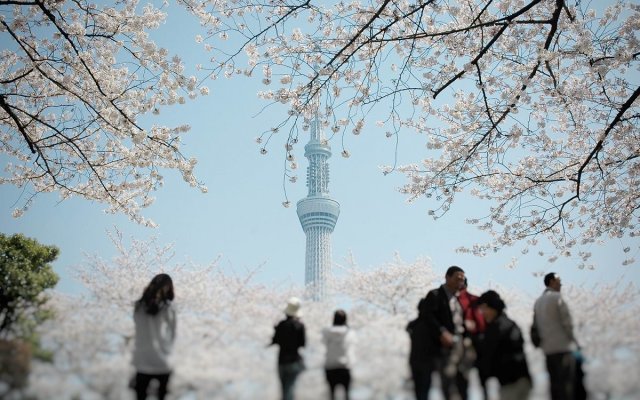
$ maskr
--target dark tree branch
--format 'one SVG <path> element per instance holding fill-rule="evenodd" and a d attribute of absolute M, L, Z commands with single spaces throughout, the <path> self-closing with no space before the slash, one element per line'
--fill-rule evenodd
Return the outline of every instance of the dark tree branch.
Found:
<path fill-rule="evenodd" d="M 25 127 L 22 123 L 18 117 L 13 111 L 10 106 L 6 103 L 4 94 L 0 94 L 0 106 L 9 116 L 13 121 L 19 131 L 27 143 L 32 154 L 36 154 L 36 150 L 33 142 L 28 135 Z"/>
<path fill-rule="evenodd" d="M 640 95 L 640 87 L 638 87 L 621 107 L 615 117 L 607 127 L 598 141 L 578 170 L 576 188 L 576 196 L 580 198 L 581 179 L 585 169 L 594 157 L 603 149 L 605 140 L 613 129 L 614 129 L 621 120 L 624 113 L 630 108 Z"/>

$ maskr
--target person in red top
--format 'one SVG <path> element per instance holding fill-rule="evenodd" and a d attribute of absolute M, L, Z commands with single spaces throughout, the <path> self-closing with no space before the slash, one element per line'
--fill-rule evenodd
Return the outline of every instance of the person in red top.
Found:
<path fill-rule="evenodd" d="M 463 310 L 463 315 L 466 332 L 468 340 L 465 340 L 464 359 L 464 364 L 468 370 L 479 365 L 481 344 L 486 328 L 486 322 L 482 313 L 478 305 L 479 296 L 473 295 L 467 291 L 468 282 L 465 277 L 464 283 L 458 293 L 458 298 Z M 484 398 L 488 398 L 485 385 L 486 377 L 480 376 L 483 388 Z"/>
<path fill-rule="evenodd" d="M 472 336 L 484 333 L 486 327 L 486 323 L 482 313 L 477 304 L 479 297 L 468 292 L 467 289 L 468 282 L 466 277 L 464 283 L 460 290 L 458 298 L 463 310 L 463 314 L 466 332 Z"/>

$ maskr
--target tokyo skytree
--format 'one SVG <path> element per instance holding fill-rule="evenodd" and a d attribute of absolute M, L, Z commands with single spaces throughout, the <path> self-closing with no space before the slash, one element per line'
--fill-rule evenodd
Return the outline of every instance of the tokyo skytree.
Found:
<path fill-rule="evenodd" d="M 331 155 L 331 149 L 319 125 L 317 117 L 311 124 L 311 137 L 305 148 L 305 156 L 309 161 L 307 173 L 308 196 L 297 203 L 297 213 L 306 237 L 305 278 L 305 283 L 314 301 L 322 300 L 325 294 L 325 282 L 331 266 L 331 236 L 340 212 L 339 203 L 330 197 L 328 188 L 329 180 L 329 166 L 327 161 Z"/>

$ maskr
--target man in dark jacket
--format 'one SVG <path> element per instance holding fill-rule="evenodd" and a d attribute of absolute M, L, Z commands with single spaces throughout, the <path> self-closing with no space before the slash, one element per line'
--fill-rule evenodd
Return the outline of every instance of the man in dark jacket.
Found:
<path fill-rule="evenodd" d="M 297 349 L 305 346 L 305 329 L 304 325 L 300 320 L 301 315 L 300 306 L 300 299 L 293 297 L 288 302 L 285 311 L 286 319 L 282 320 L 275 328 L 275 332 L 271 344 L 277 344 L 280 348 L 278 359 L 278 371 L 282 389 L 282 400 L 292 400 L 294 397 L 294 385 L 297 377 L 304 369 L 303 360 Z"/>
<path fill-rule="evenodd" d="M 488 323 L 481 346 L 483 356 L 480 360 L 480 368 L 481 376 L 488 377 L 496 377 L 501 384 L 500 395 L 500 400 L 519 400 L 527 398 L 532 386 L 529 372 L 523 348 L 523 338 L 520 328 L 504 313 L 505 304 L 497 292 L 490 290 L 481 295 L 477 302 Z"/>
<path fill-rule="evenodd" d="M 442 384 L 442 388 L 445 399 L 450 400 L 467 399 L 467 377 L 460 371 L 459 367 L 464 349 L 463 343 L 465 330 L 462 307 L 456 295 L 464 283 L 465 277 L 464 271 L 460 267 L 454 266 L 447 269 L 445 276 L 445 283 L 438 288 L 430 291 L 422 303 L 421 310 L 425 326 L 424 328 L 426 336 L 425 345 L 426 356 L 430 360 L 425 367 L 425 372 L 421 375 L 423 380 L 421 384 L 424 393 L 428 393 L 431 382 L 431 373 L 436 370 L 439 372 Z"/>

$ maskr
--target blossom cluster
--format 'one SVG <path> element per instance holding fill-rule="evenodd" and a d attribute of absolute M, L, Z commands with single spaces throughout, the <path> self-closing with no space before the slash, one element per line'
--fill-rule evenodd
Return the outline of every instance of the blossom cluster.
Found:
<path fill-rule="evenodd" d="M 195 161 L 181 154 L 181 139 L 190 127 L 185 124 L 169 127 L 141 123 L 141 117 L 150 113 L 157 114 L 166 106 L 186 103 L 186 98 L 209 93 L 207 88 L 198 86 L 197 77 L 184 75 L 185 67 L 180 57 L 173 55 L 150 39 L 150 33 L 164 22 L 166 14 L 152 5 L 140 5 L 138 1 L 126 1 L 111 5 L 80 0 L 75 2 L 48 1 L 1 5 L 0 38 L 5 45 L 0 52 L 0 149 L 9 161 L 0 178 L 0 183 L 26 187 L 29 194 L 13 215 L 20 216 L 38 193 L 58 191 L 62 199 L 77 196 L 107 204 L 109 212 L 121 212 L 140 223 L 154 225 L 139 213 L 153 202 L 152 192 L 162 186 L 164 169 L 179 170 L 187 184 L 207 190 L 193 175 Z"/>

